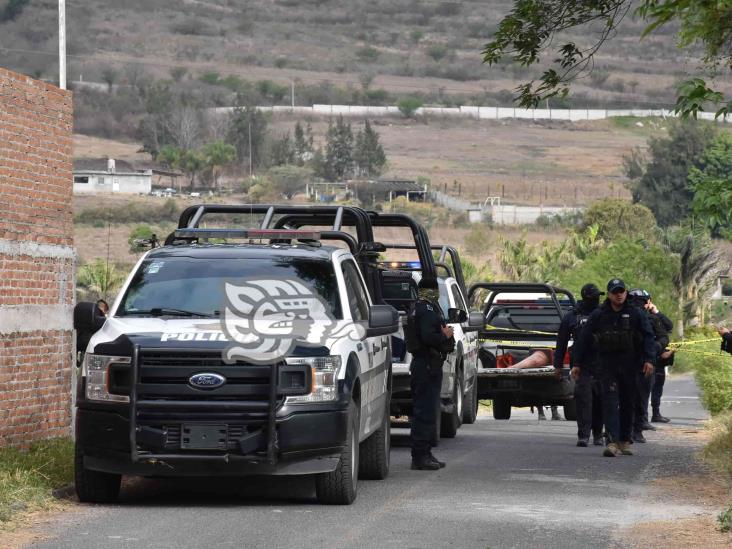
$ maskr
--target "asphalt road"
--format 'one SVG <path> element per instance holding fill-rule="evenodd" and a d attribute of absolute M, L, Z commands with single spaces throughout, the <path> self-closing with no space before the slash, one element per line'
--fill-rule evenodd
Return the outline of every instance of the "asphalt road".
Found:
<path fill-rule="evenodd" d="M 564 421 L 539 421 L 526 410 L 514 409 L 514 419 L 504 422 L 481 416 L 476 424 L 462 427 L 456 439 L 443 441 L 435 453 L 449 465 L 439 472 L 411 471 L 407 430 L 393 430 L 392 469 L 388 480 L 360 482 L 358 500 L 349 507 L 321 506 L 315 503 L 312 481 L 302 478 L 275 478 L 232 480 L 144 480 L 126 485 L 118 505 L 82 506 L 60 516 L 47 530 L 50 539 L 33 547 L 58 548 L 142 547 L 147 548 L 309 547 L 488 548 L 535 547 L 549 548 L 622 547 L 616 532 L 634 523 L 694 515 L 698 508 L 652 498 L 647 487 L 648 480 L 693 469 L 693 453 L 699 448 L 687 438 L 663 435 L 665 430 L 697 428 L 706 415 L 699 404 L 697 388 L 690 376 L 668 380 L 663 411 L 674 423 L 648 435 L 649 443 L 634 445 L 636 456 L 603 458 L 599 447 L 576 448 L 576 423 Z"/>

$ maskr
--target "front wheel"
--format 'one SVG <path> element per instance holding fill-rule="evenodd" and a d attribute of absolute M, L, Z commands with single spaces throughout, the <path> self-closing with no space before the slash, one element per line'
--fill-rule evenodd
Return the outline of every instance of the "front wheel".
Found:
<path fill-rule="evenodd" d="M 463 411 L 464 386 L 461 373 L 458 372 L 453 389 L 453 405 L 451 413 L 441 413 L 441 428 L 440 432 L 442 438 L 455 438 L 461 423 Z"/>
<path fill-rule="evenodd" d="M 75 448 L 75 489 L 80 502 L 97 503 L 110 503 L 116 501 L 119 494 L 121 483 L 121 475 L 90 470 L 85 468 L 83 462 L 83 454 L 78 445 Z"/>
<path fill-rule="evenodd" d="M 380 428 L 376 431 L 360 445 L 359 479 L 382 480 L 388 476 L 390 464 L 390 427 L 391 423 L 387 405 Z"/>
<path fill-rule="evenodd" d="M 475 376 L 473 380 L 472 388 L 465 398 L 463 417 L 463 423 L 468 424 L 474 424 L 477 418 L 478 408 L 477 376 Z"/>
<path fill-rule="evenodd" d="M 351 401 L 348 410 L 348 422 L 346 443 L 341 455 L 337 466 L 333 471 L 316 475 L 316 496 L 318 501 L 323 504 L 344 505 L 349 505 L 356 499 L 359 464 L 359 410 L 355 402 Z"/>

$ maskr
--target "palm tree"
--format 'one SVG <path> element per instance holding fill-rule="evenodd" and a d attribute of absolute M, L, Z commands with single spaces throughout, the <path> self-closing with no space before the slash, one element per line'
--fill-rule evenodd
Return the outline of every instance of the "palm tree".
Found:
<path fill-rule="evenodd" d="M 84 291 L 89 299 L 96 298 L 108 299 L 111 295 L 116 293 L 121 287 L 127 275 L 118 269 L 112 264 L 108 264 L 102 259 L 97 259 L 93 263 L 89 263 L 80 267 L 77 273 L 77 286 Z"/>
<path fill-rule="evenodd" d="M 678 335 L 683 338 L 684 330 L 684 321 L 697 317 L 703 324 L 709 296 L 713 290 L 713 286 L 719 275 L 725 272 L 729 267 L 723 262 L 721 253 L 715 248 L 709 235 L 703 230 L 681 226 L 671 228 L 665 231 L 663 237 L 663 244 L 669 252 L 675 254 L 679 259 L 679 269 L 674 278 L 674 283 L 678 298 L 677 316 Z"/>

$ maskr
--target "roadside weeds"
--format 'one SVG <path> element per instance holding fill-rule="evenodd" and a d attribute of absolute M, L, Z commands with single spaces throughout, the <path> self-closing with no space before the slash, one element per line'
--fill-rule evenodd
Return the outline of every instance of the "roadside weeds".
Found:
<path fill-rule="evenodd" d="M 68 438 L 60 438 L 35 443 L 25 450 L 14 448 L 0 448 L 0 532 L 14 530 L 16 523 L 16 519 L 28 513 L 51 508 L 59 504 L 57 498 L 70 496 L 67 487 L 73 482 L 73 442 Z"/>

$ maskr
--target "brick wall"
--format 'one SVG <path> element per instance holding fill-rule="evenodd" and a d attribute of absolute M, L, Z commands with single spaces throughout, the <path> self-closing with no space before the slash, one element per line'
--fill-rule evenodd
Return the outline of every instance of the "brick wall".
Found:
<path fill-rule="evenodd" d="M 72 193 L 72 101 L 70 92 L 10 71 L 0 68 L 0 446 L 8 444 L 25 445 L 34 440 L 68 434 L 70 422 L 70 393 L 73 345 L 72 318 L 74 271 Z"/>

